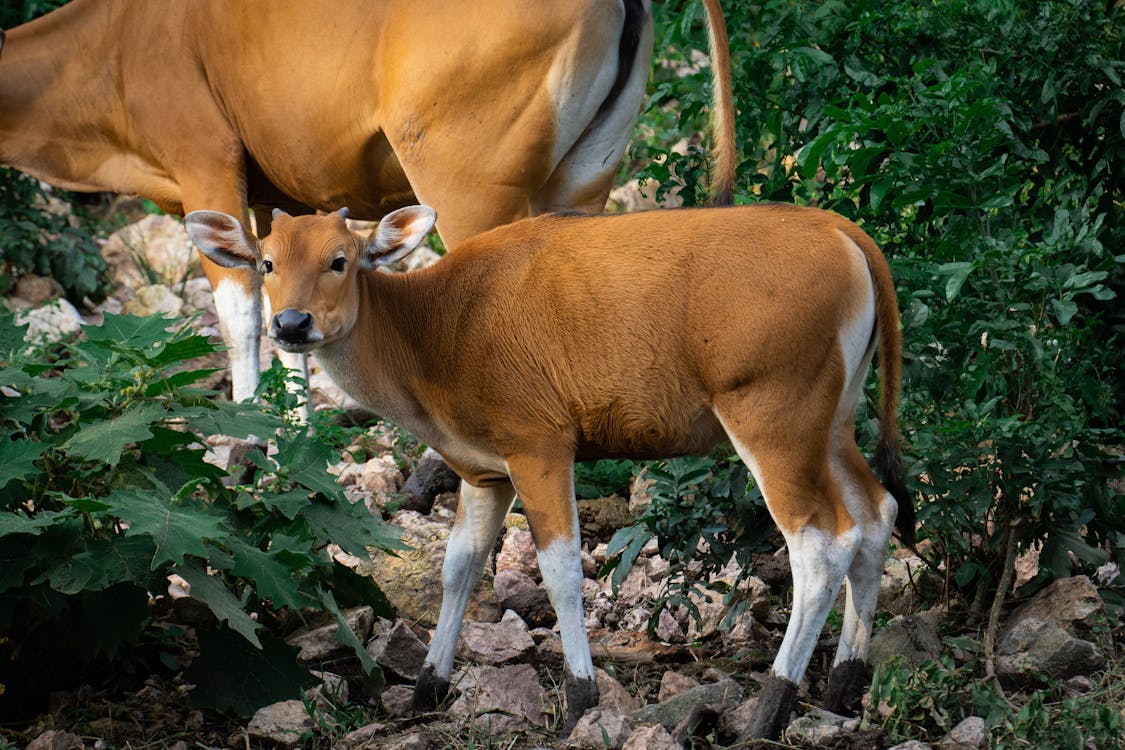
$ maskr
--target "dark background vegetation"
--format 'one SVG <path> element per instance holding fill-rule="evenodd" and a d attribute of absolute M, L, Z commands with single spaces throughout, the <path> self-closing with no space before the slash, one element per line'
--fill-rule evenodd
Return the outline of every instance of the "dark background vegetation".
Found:
<path fill-rule="evenodd" d="M 738 116 L 738 202 L 779 201 L 819 205 L 853 218 L 885 248 L 897 280 L 905 343 L 902 424 L 906 464 L 918 511 L 921 554 L 943 574 L 959 629 L 984 634 L 1009 599 L 1028 596 L 1051 580 L 1121 562 L 1125 544 L 1121 373 L 1125 236 L 1125 12 L 1105 1 L 726 0 Z M 193 387 L 198 377 L 167 378 L 163 368 L 205 346 L 186 334 L 174 340 L 140 323 L 123 339 L 29 352 L 7 318 L 0 333 L 0 381 L 31 395 L 0 399 L 0 428 L 10 437 L 0 450 L 0 625 L 10 651 L 50 618 L 113 615 L 106 642 L 75 649 L 74 660 L 121 665 L 123 643 L 145 669 L 176 668 L 172 634 L 154 628 L 153 613 L 126 605 L 171 571 L 197 576 L 205 565 L 224 573 L 208 606 L 248 641 L 280 619 L 264 603 L 335 607 L 334 584 L 342 601 L 372 596 L 325 561 L 321 551 L 348 511 L 329 485 L 307 469 L 328 457 L 291 454 L 257 468 L 269 481 L 226 487 L 177 436 L 184 422 L 206 433 L 226 408 Z M 704 579 L 736 553 L 743 561 L 778 542 L 742 466 L 721 454 L 650 466 L 656 498 L 645 515 L 613 541 L 620 572 L 653 535 L 678 573 L 668 591 L 669 604 L 684 603 L 693 577 Z M 658 4 L 653 92 L 621 177 L 640 176 L 647 191 L 660 194 L 677 185 L 687 204 L 705 201 L 709 72 L 686 52 L 706 47 L 698 1 Z M 883 674 L 884 693 L 911 705 L 928 701 L 955 712 L 985 714 L 1015 746 L 1070 746 L 1071 730 L 1097 739 L 1121 728 L 1096 700 L 1064 702 L 1049 686 L 1014 708 L 982 688 L 983 663 Z M 0 288 L 22 272 L 54 274 L 77 304 L 105 293 L 91 224 L 45 212 L 38 184 L 5 169 L 0 174 Z M 579 469 L 579 489 L 589 495 L 626 488 L 637 466 L 602 461 Z M 172 525 L 146 527 L 139 499 L 159 487 L 174 516 Z M 3 0 L 0 26 L 10 27 L 59 3 Z M 1012 559 L 1031 548 L 1040 550 L 1038 576 L 1012 593 Z M 1121 615 L 1125 591 L 1120 578 L 1100 588 L 1112 623 Z M 906 719 L 893 731 L 924 739 L 926 727 Z M 877 425 L 862 415 L 857 428 L 872 446 Z M 106 433 L 122 458 L 107 468 Z M 671 150 L 687 137 L 686 154 Z"/>

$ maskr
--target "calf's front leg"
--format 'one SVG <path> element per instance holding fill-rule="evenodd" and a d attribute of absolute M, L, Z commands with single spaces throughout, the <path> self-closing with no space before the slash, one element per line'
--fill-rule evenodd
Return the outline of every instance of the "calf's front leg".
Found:
<path fill-rule="evenodd" d="M 443 700 L 448 690 L 459 633 L 470 596 L 480 579 L 486 558 L 496 539 L 504 518 L 512 503 L 514 491 L 510 482 L 487 487 L 475 487 L 463 481 L 461 485 L 455 522 L 449 539 L 442 571 L 443 594 L 438 623 L 412 697 L 412 707 L 416 712 L 432 708 Z"/>
<path fill-rule="evenodd" d="M 545 587 L 559 622 L 564 658 L 567 708 L 563 734 L 569 733 L 587 708 L 597 705 L 599 698 L 585 625 L 582 592 L 581 544 L 573 482 L 573 457 L 559 458 L 519 457 L 508 460 L 509 473 L 518 493 L 537 548 L 539 565 Z"/>

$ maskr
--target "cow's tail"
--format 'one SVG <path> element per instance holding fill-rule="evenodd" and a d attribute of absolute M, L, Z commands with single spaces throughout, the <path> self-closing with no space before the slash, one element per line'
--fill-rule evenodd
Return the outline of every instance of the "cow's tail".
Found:
<path fill-rule="evenodd" d="M 732 205 L 736 163 L 735 120 L 730 53 L 726 26 L 719 0 L 702 0 L 706 12 L 710 50 L 710 65 L 712 76 L 712 135 L 711 178 L 710 189 L 712 206 Z"/>

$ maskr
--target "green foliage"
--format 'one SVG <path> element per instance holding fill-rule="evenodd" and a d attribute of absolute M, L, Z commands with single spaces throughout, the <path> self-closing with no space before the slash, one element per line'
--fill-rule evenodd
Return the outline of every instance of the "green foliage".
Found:
<path fill-rule="evenodd" d="M 607 459 L 591 462 L 582 462 L 575 465 L 575 495 L 580 498 L 598 498 L 615 494 L 628 495 L 632 478 L 638 465 L 632 461 Z"/>
<path fill-rule="evenodd" d="M 344 594 L 347 604 L 384 602 L 374 585 L 335 562 L 325 551 L 331 542 L 356 555 L 365 555 L 368 545 L 401 549 L 397 533 L 361 504 L 351 504 L 325 469 L 339 458 L 334 450 L 267 407 L 221 401 L 197 383 L 213 371 L 185 368 L 184 361 L 216 350 L 206 339 L 167 319 L 107 315 L 101 327 L 86 326 L 84 339 L 66 344 L 57 355 L 37 352 L 22 342 L 25 328 L 16 327 L 10 316 L 0 317 L 0 382 L 7 384 L 0 401 L 0 537 L 3 549 L 0 579 L 0 620 L 19 639 L 20 613 L 30 606 L 49 618 L 64 616 L 78 596 L 90 610 L 120 625 L 108 639 L 104 627 L 74 633 L 75 653 L 114 655 L 122 646 L 133 646 L 154 615 L 146 606 L 135 612 L 90 601 L 121 586 L 140 593 L 142 602 L 165 591 L 167 575 L 178 574 L 191 585 L 191 595 L 256 650 L 245 652 L 267 660 L 292 660 L 291 652 L 277 647 L 261 650 L 260 630 L 282 608 L 314 607 L 332 612 L 350 635 L 332 589 Z M 206 461 L 200 434 L 238 437 L 275 436 L 277 453 L 249 455 L 255 469 L 243 484 Z M 375 682 L 380 679 L 377 668 L 354 635 L 349 643 Z M 263 681 L 270 690 L 292 691 L 295 683 Z M 292 668 L 273 665 L 266 673 L 292 676 Z M 82 640 L 93 634 L 106 640 L 93 649 Z M 212 701 L 232 691 L 200 690 Z M 263 379 L 267 386 L 283 382 L 275 371 Z M 257 706 L 240 703 L 222 706 L 244 712 Z M 199 668 L 215 677 L 222 669 L 206 671 L 206 652 Z"/>
<path fill-rule="evenodd" d="M 751 553 L 768 549 L 767 538 L 773 531 L 760 493 L 751 483 L 745 466 L 735 457 L 724 457 L 718 460 L 707 457 L 680 458 L 648 465 L 643 476 L 649 481 L 650 503 L 642 512 L 636 524 L 620 529 L 611 539 L 607 547 L 607 562 L 600 574 L 611 574 L 611 583 L 615 589 L 624 581 L 643 548 L 653 539 L 657 540 L 661 556 L 671 564 L 659 606 L 655 608 L 650 627 L 654 627 L 661 608 L 683 606 L 698 619 L 699 613 L 691 595 L 700 588 L 700 582 L 709 582 L 734 558 L 748 574 Z M 731 608 L 727 617 L 732 620 L 743 611 L 747 603 L 740 600 L 738 588 L 715 584 L 712 588 L 720 593 Z"/>
<path fill-rule="evenodd" d="M 0 29 L 8 29 L 31 20 L 47 13 L 66 3 L 68 0 L 0 0 Z"/>
<path fill-rule="evenodd" d="M 85 296 L 96 302 L 104 298 L 107 284 L 107 265 L 101 256 L 93 235 L 79 223 L 73 225 L 67 215 L 48 209 L 48 196 L 34 179 L 9 168 L 0 167 L 0 265 L 8 266 L 8 273 L 0 273 L 0 295 L 9 289 L 13 271 L 30 272 L 53 277 L 61 283 L 70 298 L 81 301 Z"/>
<path fill-rule="evenodd" d="M 938 744 L 958 722 L 970 716 L 983 717 L 988 729 L 988 747 L 1001 749 L 1070 750 L 1119 747 L 1124 721 L 1120 710 L 1121 690 L 1119 676 L 1109 675 L 1103 678 L 1106 687 L 1078 697 L 1058 698 L 1059 688 L 1037 690 L 1030 695 L 1022 706 L 1010 707 L 990 683 L 974 678 L 975 664 L 957 666 L 946 656 L 914 668 L 903 656 L 895 656 L 878 667 L 872 680 L 870 718 L 878 714 L 882 726 L 895 741 L 916 740 Z"/>
<path fill-rule="evenodd" d="M 1121 10 L 1100 2 L 1064 0 L 1033 4 L 968 0 L 944 3 L 735 0 L 724 4 L 731 40 L 742 161 L 736 191 L 739 202 L 769 200 L 822 205 L 856 220 L 884 247 L 895 273 L 903 317 L 905 358 L 902 424 L 922 531 L 965 592 L 984 602 L 998 580 L 1009 527 L 1020 549 L 1042 542 L 1042 576 L 1061 576 L 1120 557 L 1125 549 L 1125 497 L 1112 488 L 1121 468 L 1109 447 L 1120 443 L 1123 405 L 1118 358 L 1125 323 L 1117 297 L 1125 279 L 1122 261 L 1125 164 L 1125 34 Z M 677 50 L 670 67 L 659 69 L 642 132 L 665 133 L 670 127 L 704 130 L 707 69 L 681 75 L 691 47 L 706 49 L 697 1 L 663 8 L 662 45 Z M 703 198 L 701 154 L 663 156 L 671 142 L 656 137 L 634 147 L 634 157 L 657 162 L 639 173 L 668 186 L 682 183 L 691 203 Z M 872 446 L 878 425 L 861 414 L 858 433 Z"/>
<path fill-rule="evenodd" d="M 1006 706 L 992 687 L 975 679 L 971 666 L 957 666 L 945 655 L 941 660 L 927 662 L 916 668 L 903 656 L 898 655 L 878 665 L 873 676 L 871 690 L 871 704 L 883 716 L 881 724 L 891 737 L 935 742 L 942 739 L 957 723 L 970 716 L 982 716 L 990 724 L 995 724 L 1004 714 Z"/>

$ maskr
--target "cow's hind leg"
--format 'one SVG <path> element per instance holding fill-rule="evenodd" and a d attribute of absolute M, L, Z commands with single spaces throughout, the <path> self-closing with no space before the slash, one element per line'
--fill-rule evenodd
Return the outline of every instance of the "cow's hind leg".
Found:
<path fill-rule="evenodd" d="M 480 489 L 462 481 L 455 523 L 449 539 L 442 570 L 443 594 L 438 623 L 412 697 L 412 706 L 416 711 L 431 708 L 443 700 L 448 690 L 458 638 L 469 599 L 482 574 L 484 562 L 496 539 L 505 516 L 512 503 L 514 491 L 509 482 Z"/>
<path fill-rule="evenodd" d="M 784 638 L 765 682 L 746 739 L 776 739 L 781 733 L 793 708 L 799 684 L 805 672 L 822 629 L 859 546 L 862 534 L 849 515 L 828 467 L 828 445 L 830 414 L 821 433 L 817 428 L 819 421 L 811 406 L 804 413 L 791 411 L 792 430 L 777 421 L 770 423 L 771 429 L 762 429 L 741 421 L 742 411 L 734 405 L 724 410 L 717 402 L 716 411 L 739 454 L 757 480 L 772 516 L 782 532 L 788 548 L 793 580 L 792 608 Z"/>
<path fill-rule="evenodd" d="M 824 707 L 835 713 L 851 715 L 855 713 L 867 684 L 867 654 L 872 632 L 872 625 L 886 553 L 897 511 L 897 502 L 878 482 L 864 461 L 852 438 L 851 424 L 841 437 L 841 449 L 834 458 L 833 469 L 844 489 L 848 506 L 862 532 L 862 540 L 846 576 L 847 588 L 845 610 L 840 640 L 824 698 Z"/>

